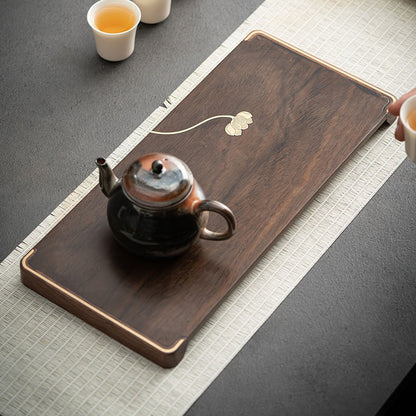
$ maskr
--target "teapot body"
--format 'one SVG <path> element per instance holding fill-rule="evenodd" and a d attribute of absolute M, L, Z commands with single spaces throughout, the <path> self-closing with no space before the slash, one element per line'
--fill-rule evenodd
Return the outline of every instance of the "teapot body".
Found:
<path fill-rule="evenodd" d="M 145 258 L 169 258 L 177 256 L 187 251 L 198 238 L 216 241 L 225 240 L 231 237 L 235 230 L 235 219 L 231 210 L 219 201 L 205 199 L 204 193 L 186 164 L 174 156 L 157 153 L 150 153 L 133 162 L 124 173 L 122 178 L 118 179 L 104 158 L 96 158 L 96 164 L 99 169 L 99 184 L 104 195 L 108 197 L 107 212 L 108 222 L 116 240 L 130 252 Z M 228 227 L 223 232 L 212 231 L 207 228 L 209 212 L 214 212 L 222 216 Z"/>
<path fill-rule="evenodd" d="M 205 195 L 195 180 L 191 194 L 183 201 L 176 206 L 160 210 L 153 210 L 135 205 L 124 193 L 122 187 L 118 186 L 110 196 L 107 207 L 107 216 L 110 227 L 117 242 L 132 253 L 145 258 L 171 258 L 180 255 L 189 249 L 200 236 L 202 230 L 207 226 L 209 212 L 205 211 L 195 213 L 193 210 L 194 202 L 205 199 Z"/>

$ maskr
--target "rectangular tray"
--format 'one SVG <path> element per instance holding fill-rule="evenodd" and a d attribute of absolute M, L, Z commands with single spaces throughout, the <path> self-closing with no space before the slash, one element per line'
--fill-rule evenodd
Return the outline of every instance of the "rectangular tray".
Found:
<path fill-rule="evenodd" d="M 242 42 L 157 126 L 156 131 L 178 131 L 218 114 L 235 115 L 241 111 L 251 112 L 254 122 L 239 136 L 230 136 L 225 131 L 228 119 L 214 119 L 186 133 L 170 136 L 149 135 L 114 169 L 118 177 L 131 162 L 146 153 L 161 152 L 175 155 L 188 164 L 209 199 L 219 200 L 231 208 L 237 219 L 237 233 L 229 240 L 217 242 L 201 240 L 186 254 L 174 260 L 154 262 L 137 258 L 121 249 L 113 239 L 106 218 L 106 199 L 97 186 L 40 242 L 21 261 L 21 277 L 24 284 L 144 356 L 164 367 L 173 367 L 182 359 L 191 336 L 284 229 L 351 154 L 386 121 L 393 121 L 385 108 L 394 100 L 393 96 L 264 33 L 255 31 Z M 220 229 L 225 226 L 215 215 L 211 215 L 209 228 Z"/>

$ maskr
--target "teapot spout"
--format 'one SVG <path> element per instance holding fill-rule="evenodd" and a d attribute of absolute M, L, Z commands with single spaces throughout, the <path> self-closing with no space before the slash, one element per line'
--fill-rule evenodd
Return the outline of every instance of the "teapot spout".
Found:
<path fill-rule="evenodd" d="M 109 197 L 119 183 L 119 179 L 115 175 L 112 169 L 107 163 L 106 159 L 100 157 L 95 160 L 96 165 L 99 170 L 99 184 L 101 189 L 105 196 Z"/>

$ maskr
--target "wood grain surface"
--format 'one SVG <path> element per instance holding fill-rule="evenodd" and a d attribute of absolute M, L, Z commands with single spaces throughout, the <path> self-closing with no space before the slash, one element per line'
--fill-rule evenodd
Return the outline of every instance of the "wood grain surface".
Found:
<path fill-rule="evenodd" d="M 173 136 L 148 135 L 115 169 L 117 175 L 121 175 L 131 162 L 145 153 L 161 152 L 175 155 L 187 163 L 209 199 L 219 200 L 231 208 L 237 218 L 237 232 L 230 240 L 218 242 L 201 240 L 186 254 L 174 260 L 154 262 L 137 258 L 121 249 L 112 237 L 106 218 L 106 198 L 96 186 L 34 249 L 21 264 L 23 283 L 148 358 L 165 367 L 175 366 L 183 356 L 189 338 L 290 222 L 348 157 L 387 119 L 386 108 L 392 97 L 262 34 L 256 34 L 237 46 L 157 127 L 157 131 L 181 130 L 209 117 L 221 114 L 234 115 L 241 111 L 252 112 L 254 123 L 240 136 L 233 137 L 225 134 L 226 119 L 215 119 L 187 133 Z M 223 221 L 214 214 L 210 216 L 209 229 L 224 229 Z"/>

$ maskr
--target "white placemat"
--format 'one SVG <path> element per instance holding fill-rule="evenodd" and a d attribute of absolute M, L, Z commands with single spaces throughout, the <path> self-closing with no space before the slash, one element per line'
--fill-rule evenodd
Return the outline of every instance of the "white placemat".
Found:
<path fill-rule="evenodd" d="M 38 415 L 179 415 L 185 412 L 291 291 L 405 158 L 403 146 L 394 140 L 392 127 L 378 131 L 330 181 L 303 213 L 298 217 L 191 341 L 183 361 L 175 369 L 163 370 L 20 284 L 19 259 L 36 243 L 96 184 L 97 174 L 93 174 L 82 184 L 6 258 L 0 267 L 0 412 L 3 416 L 27 414 Z M 398 96 L 413 87 L 416 79 L 416 2 L 393 0 L 294 0 L 289 2 L 267 0 L 168 98 L 165 107 L 158 108 L 111 156 L 112 162 L 117 163 L 195 87 L 251 30 L 261 29 L 377 86 Z"/>

